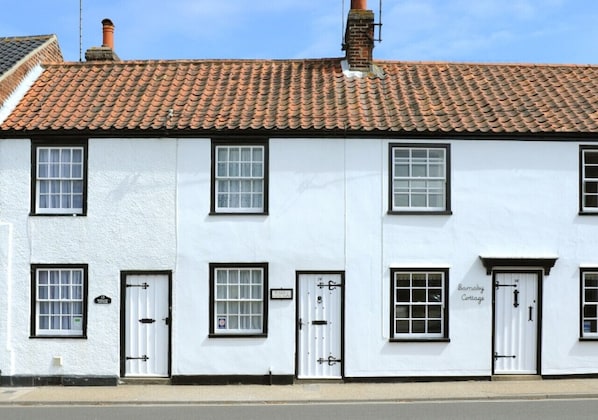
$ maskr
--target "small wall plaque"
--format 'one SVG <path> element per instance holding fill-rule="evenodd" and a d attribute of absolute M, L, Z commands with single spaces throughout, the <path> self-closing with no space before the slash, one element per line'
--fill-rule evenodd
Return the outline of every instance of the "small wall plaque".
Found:
<path fill-rule="evenodd" d="M 282 289 L 270 289 L 270 299 L 275 300 L 292 300 L 293 298 L 293 289 L 284 289 L 280 288 Z"/>
<path fill-rule="evenodd" d="M 100 295 L 94 299 L 94 303 L 99 304 L 110 304 L 111 302 L 111 298 L 105 295 Z"/>

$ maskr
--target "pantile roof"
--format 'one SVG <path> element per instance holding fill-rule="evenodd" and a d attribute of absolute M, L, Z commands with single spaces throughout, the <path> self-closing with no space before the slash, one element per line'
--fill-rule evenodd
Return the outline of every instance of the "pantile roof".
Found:
<path fill-rule="evenodd" d="M 44 62 L 55 62 L 62 61 L 62 57 L 56 36 L 52 35 L 43 35 L 41 36 L 13 37 L 0 37 L 0 108 L 8 97 L 19 85 L 32 68 Z"/>
<path fill-rule="evenodd" d="M 50 64 L 2 126 L 5 134 L 22 135 L 55 131 L 94 134 L 134 133 L 203 131 L 210 132 L 248 132 L 265 130 L 289 133 L 314 132 L 433 134 L 485 133 L 500 135 L 527 134 L 574 135 L 598 132 L 598 66 L 556 65 L 431 63 L 375 61 L 376 71 L 365 77 L 348 77 L 343 72 L 340 59 L 271 60 L 134 61 Z"/>

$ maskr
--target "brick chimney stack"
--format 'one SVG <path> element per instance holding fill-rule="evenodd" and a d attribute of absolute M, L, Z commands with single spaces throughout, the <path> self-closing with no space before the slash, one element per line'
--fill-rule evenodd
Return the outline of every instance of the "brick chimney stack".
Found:
<path fill-rule="evenodd" d="M 105 19 L 101 21 L 103 29 L 103 39 L 101 47 L 93 47 L 88 49 L 85 54 L 85 58 L 87 62 L 100 61 L 121 61 L 114 51 L 114 29 L 115 27 L 113 23 L 110 19 Z"/>
<path fill-rule="evenodd" d="M 346 52 L 346 58 L 349 65 L 349 69 L 353 71 L 361 71 L 366 72 L 370 71 L 373 58 L 374 36 L 374 14 L 372 10 L 367 10 L 367 0 L 351 0 L 351 9 L 348 16 L 343 48 Z"/>

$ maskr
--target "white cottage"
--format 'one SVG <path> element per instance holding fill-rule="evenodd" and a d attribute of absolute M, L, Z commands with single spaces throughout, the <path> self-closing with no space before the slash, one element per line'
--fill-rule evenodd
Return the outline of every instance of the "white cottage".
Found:
<path fill-rule="evenodd" d="M 372 60 L 373 13 L 357 0 L 348 15 L 345 57 L 338 59 L 122 61 L 113 53 L 111 21 L 104 21 L 104 47 L 89 50 L 87 63 L 47 62 L 29 89 L 6 111 L 0 127 L 0 363 L 2 384 L 117 384 L 120 380 L 162 378 L 173 383 L 289 383 L 303 379 L 340 379 L 351 381 L 491 378 L 495 375 L 527 374 L 548 377 L 598 375 L 598 66 L 414 63 Z"/>

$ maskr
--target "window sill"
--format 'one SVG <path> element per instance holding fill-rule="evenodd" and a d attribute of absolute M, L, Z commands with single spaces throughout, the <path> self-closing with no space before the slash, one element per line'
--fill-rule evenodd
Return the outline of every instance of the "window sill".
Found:
<path fill-rule="evenodd" d="M 208 214 L 211 216 L 268 216 L 268 212 L 216 212 L 212 211 Z"/>
<path fill-rule="evenodd" d="M 267 338 L 267 333 L 249 334 L 236 334 L 232 333 L 228 334 L 222 333 L 218 334 L 214 333 L 211 333 L 207 336 L 210 338 L 222 338 L 226 339 L 237 338 Z"/>
<path fill-rule="evenodd" d="M 580 216 L 598 216 L 598 210 L 596 211 L 589 211 L 585 210 L 587 211 L 579 211 L 578 214 Z"/>
<path fill-rule="evenodd" d="M 397 343 L 402 342 L 400 343 L 411 342 L 437 342 L 446 343 L 450 342 L 450 338 L 396 338 L 392 338 L 388 341 L 392 343 Z"/>
<path fill-rule="evenodd" d="M 63 217 L 84 217 L 87 215 L 84 213 L 30 213 L 29 216 L 35 217 L 39 216 L 44 217 L 52 216 Z"/>
<path fill-rule="evenodd" d="M 582 341 L 590 342 L 595 341 L 593 342 L 598 342 L 598 336 L 594 337 L 581 337 L 580 336 L 579 341 L 584 342 Z"/>
<path fill-rule="evenodd" d="M 390 210 L 386 213 L 389 215 L 432 215 L 449 216 L 453 214 L 454 213 L 450 210 L 446 211 L 412 211 L 408 210 L 404 211 Z"/>
<path fill-rule="evenodd" d="M 87 335 L 32 335 L 28 338 L 33 339 L 87 339 Z"/>

